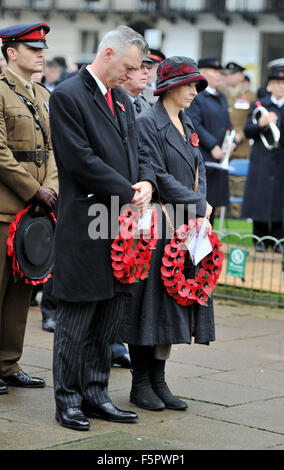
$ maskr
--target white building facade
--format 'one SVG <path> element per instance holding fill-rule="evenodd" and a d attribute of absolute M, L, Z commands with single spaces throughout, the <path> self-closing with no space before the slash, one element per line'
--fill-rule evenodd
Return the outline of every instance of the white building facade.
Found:
<path fill-rule="evenodd" d="M 98 43 L 105 32 L 121 24 L 127 24 L 145 35 L 150 47 L 161 49 L 166 56 L 177 55 L 187 55 L 197 60 L 201 56 L 216 55 L 224 65 L 230 61 L 236 62 L 246 67 L 254 88 L 265 82 L 267 71 L 266 66 L 267 62 L 284 56 L 284 0 L 114 0 L 0 0 L 0 28 L 22 23 L 23 24 L 46 22 L 52 27 L 47 39 L 49 48 L 46 52 L 46 59 L 51 59 L 56 56 L 64 56 L 69 66 L 83 59 L 91 60 L 95 53 Z"/>

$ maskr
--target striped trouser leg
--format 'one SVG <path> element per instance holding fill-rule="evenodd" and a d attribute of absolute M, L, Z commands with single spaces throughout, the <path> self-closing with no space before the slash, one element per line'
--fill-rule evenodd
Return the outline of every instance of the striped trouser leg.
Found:
<path fill-rule="evenodd" d="M 126 303 L 125 302 L 126 297 L 122 294 L 117 294 L 114 298 L 106 301 L 98 302 L 95 316 L 88 335 L 84 352 L 84 372 L 82 376 L 82 385 L 85 402 L 92 407 L 110 401 L 108 393 L 108 385 L 111 368 L 112 358 L 112 345 L 115 341 L 119 328 Z"/>
<path fill-rule="evenodd" d="M 114 299 L 89 303 L 70 303 L 59 300 L 54 338 L 54 349 L 53 370 L 55 399 L 58 409 L 65 409 L 69 407 L 81 406 L 83 396 L 89 404 L 97 405 L 109 401 L 108 392 L 108 383 L 111 366 L 111 345 L 117 333 L 125 303 L 123 295 L 116 295 Z"/>
<path fill-rule="evenodd" d="M 74 303 L 58 300 L 56 324 L 54 335 L 53 362 L 53 369 L 54 391 L 57 408 L 62 410 L 70 407 L 81 406 L 82 394 L 80 383 L 80 371 L 82 367 L 82 355 L 86 337 L 96 309 L 97 303 Z"/>

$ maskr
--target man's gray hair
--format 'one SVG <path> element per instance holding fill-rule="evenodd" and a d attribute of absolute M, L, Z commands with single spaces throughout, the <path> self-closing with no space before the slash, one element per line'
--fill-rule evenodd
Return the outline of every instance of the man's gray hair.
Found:
<path fill-rule="evenodd" d="M 125 51 L 129 46 L 135 45 L 141 52 L 143 56 L 148 55 L 149 48 L 147 43 L 143 36 L 129 27 L 124 25 L 121 25 L 113 30 L 106 33 L 99 44 L 97 54 L 99 55 L 108 47 L 113 47 L 115 51 L 118 55 Z"/>

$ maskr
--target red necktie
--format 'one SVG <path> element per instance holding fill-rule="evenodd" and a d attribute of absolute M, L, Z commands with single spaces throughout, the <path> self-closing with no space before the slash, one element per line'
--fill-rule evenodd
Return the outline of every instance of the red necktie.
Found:
<path fill-rule="evenodd" d="M 113 115 L 114 115 L 114 111 L 113 106 L 112 98 L 110 90 L 108 89 L 105 95 L 107 102 L 111 110 Z"/>

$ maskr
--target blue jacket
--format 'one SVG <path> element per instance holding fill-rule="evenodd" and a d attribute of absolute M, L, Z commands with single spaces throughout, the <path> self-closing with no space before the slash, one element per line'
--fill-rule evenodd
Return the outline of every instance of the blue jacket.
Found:
<path fill-rule="evenodd" d="M 229 116 L 227 100 L 224 94 L 218 90 L 216 95 L 212 95 L 205 90 L 197 95 L 190 106 L 185 112 L 192 120 L 198 134 L 200 140 L 199 145 L 204 161 L 219 163 L 211 156 L 211 151 L 216 144 L 221 147 L 227 130 L 232 128 L 231 120 Z M 207 185 L 207 200 L 213 207 L 227 205 L 229 198 L 228 176 L 227 172 L 217 169 L 206 167 Z"/>
<path fill-rule="evenodd" d="M 281 135 L 279 146 L 277 149 L 269 150 L 265 148 L 260 136 L 261 132 L 270 142 L 271 136 L 271 130 L 265 130 L 258 125 L 252 122 L 252 113 L 256 106 L 254 102 L 253 104 L 244 129 L 245 135 L 249 138 L 254 140 L 250 156 L 250 166 L 245 188 L 243 208 L 243 217 L 249 217 L 258 222 L 279 222 L 282 220 L 283 204 L 283 194 L 284 184 L 283 180 L 284 160 L 284 143 L 283 139 L 284 121 L 284 106 L 278 108 L 271 100 L 271 95 L 261 98 L 261 105 L 270 112 L 276 113 L 278 117 L 277 125 L 280 129 Z"/>

